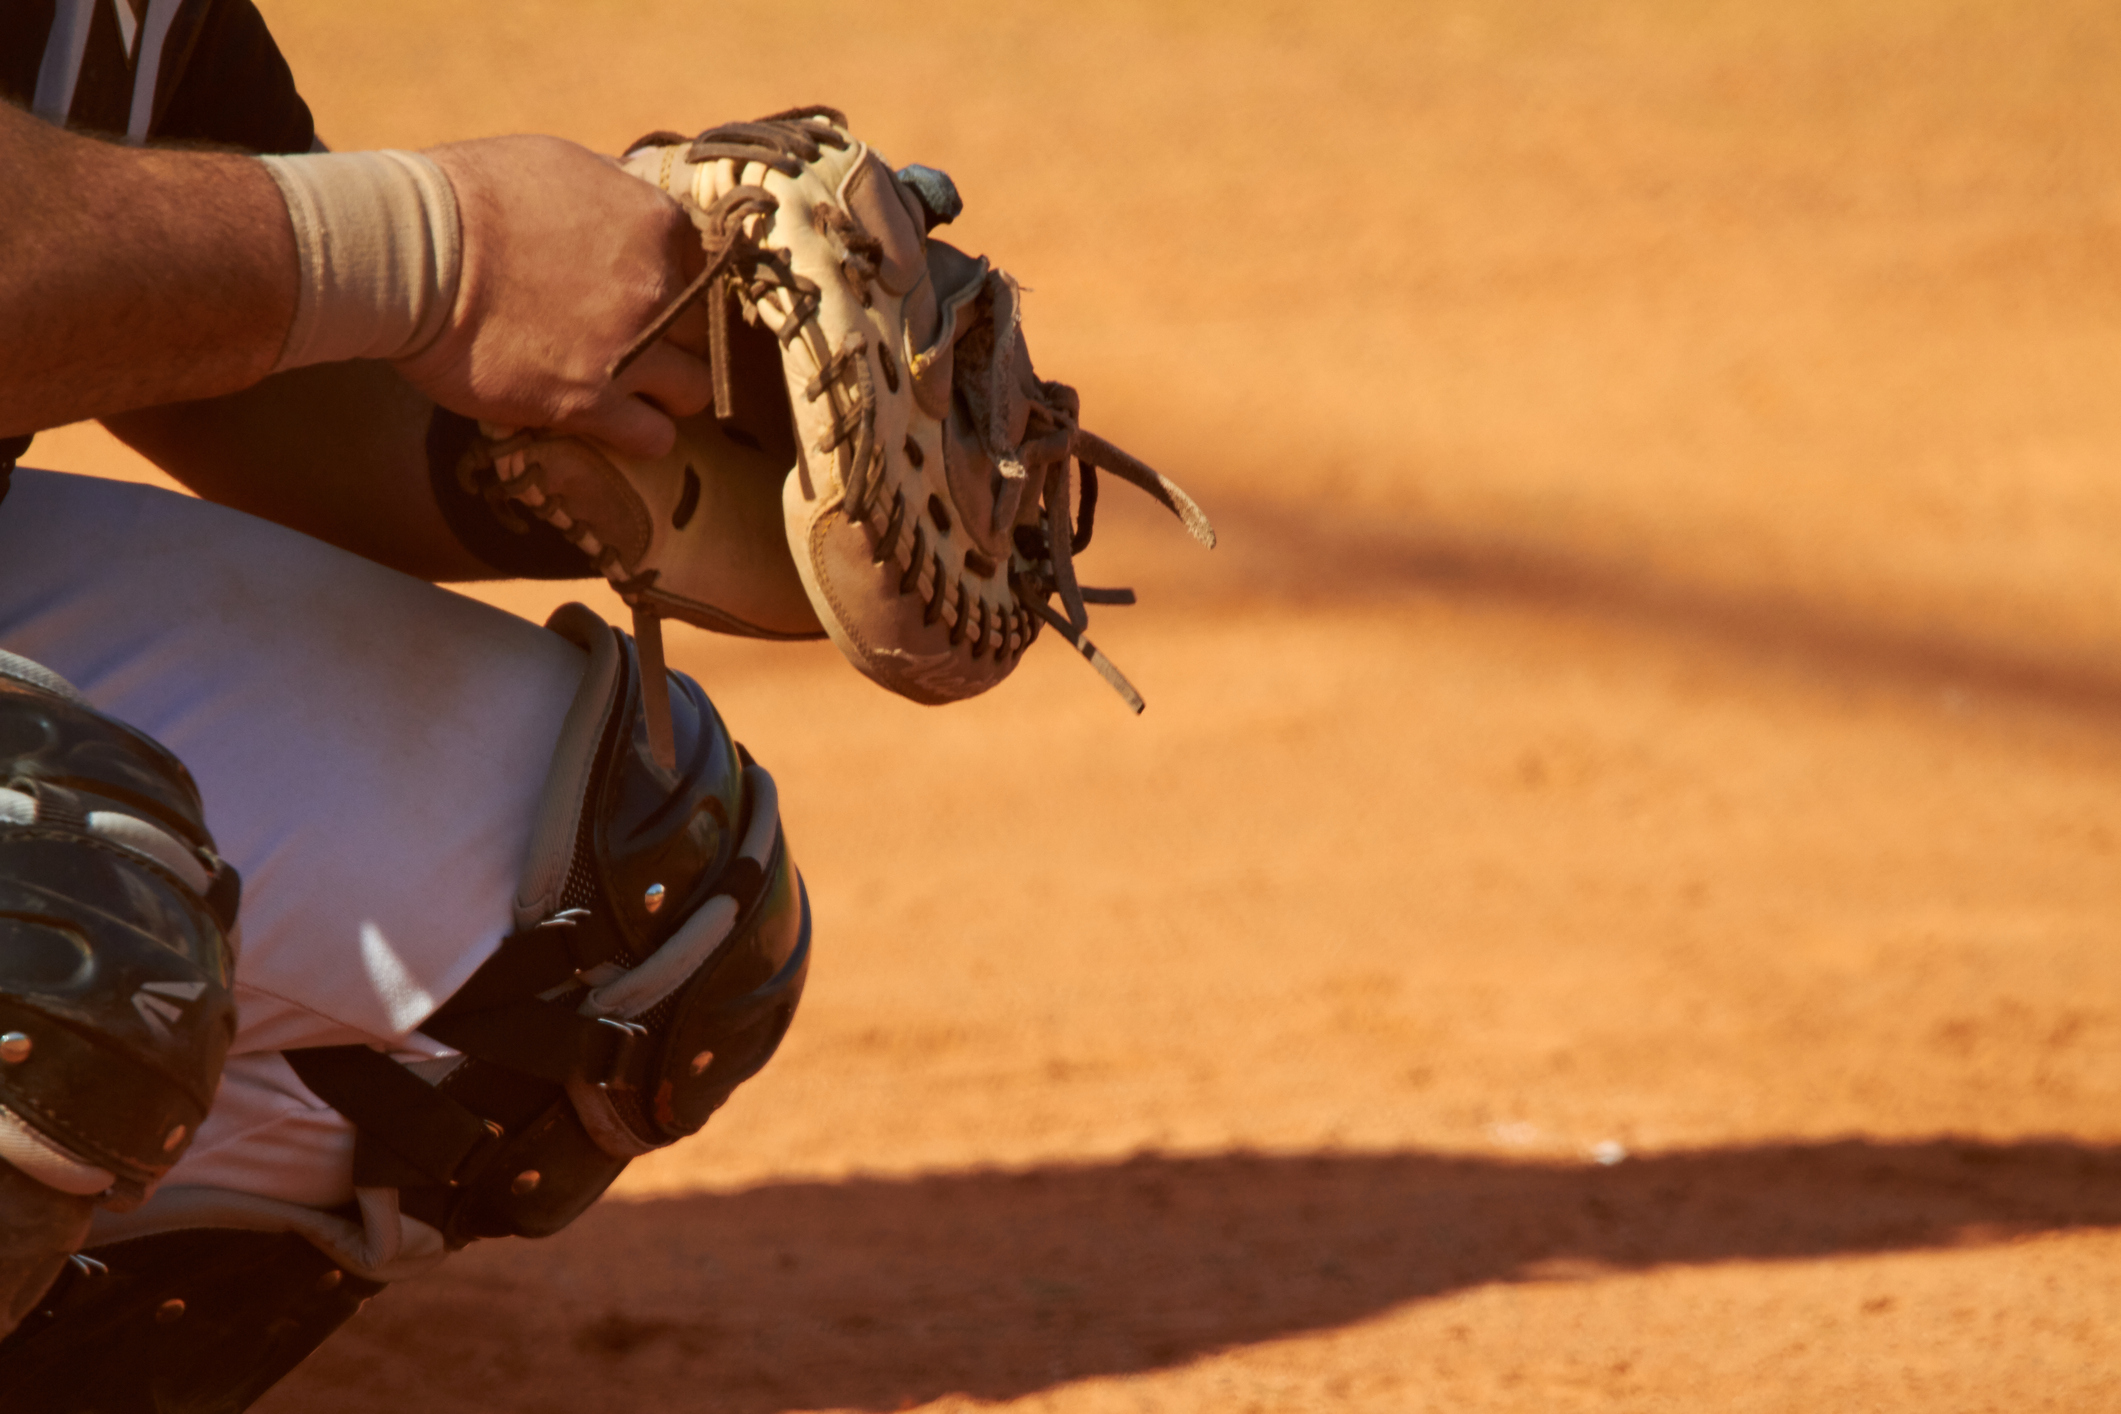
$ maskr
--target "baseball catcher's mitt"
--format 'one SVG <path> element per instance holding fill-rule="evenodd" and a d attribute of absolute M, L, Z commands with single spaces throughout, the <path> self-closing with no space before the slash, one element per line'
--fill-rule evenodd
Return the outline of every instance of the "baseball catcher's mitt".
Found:
<path fill-rule="evenodd" d="M 810 108 L 711 129 L 692 140 L 654 133 L 627 153 L 625 167 L 680 199 L 700 229 L 707 265 L 614 369 L 615 376 L 698 300 L 705 299 L 717 396 L 713 415 L 684 420 L 672 454 L 648 463 L 536 431 L 490 436 L 472 449 L 461 474 L 504 511 L 512 500 L 566 532 L 610 578 L 649 636 L 659 615 L 758 637 L 815 637 L 821 627 L 861 672 L 924 704 L 982 693 L 1006 676 L 1045 623 L 1070 641 L 1139 712 L 1142 699 L 1085 636 L 1088 603 L 1132 603 L 1132 592 L 1081 589 L 1072 562 L 1091 539 L 1100 468 L 1149 492 L 1210 547 L 1215 535 L 1197 505 L 1171 481 L 1079 426 L 1075 391 L 1035 377 L 1020 325 L 1020 289 L 1009 276 L 927 234 L 959 212 L 957 192 L 943 173 L 915 166 L 896 175 L 827 108 Z"/>

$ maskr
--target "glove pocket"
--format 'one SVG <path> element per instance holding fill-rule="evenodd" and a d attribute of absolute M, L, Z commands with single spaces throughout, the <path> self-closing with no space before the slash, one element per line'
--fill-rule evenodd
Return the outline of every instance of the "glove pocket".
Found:
<path fill-rule="evenodd" d="M 634 588 L 633 595 L 661 613 L 715 631 L 762 638 L 807 639 L 822 636 L 823 629 L 802 584 L 784 529 L 780 494 L 790 471 L 765 452 L 731 440 L 711 413 L 681 420 L 672 452 L 635 475 L 649 513 L 652 539 L 643 568 L 654 576 Z"/>

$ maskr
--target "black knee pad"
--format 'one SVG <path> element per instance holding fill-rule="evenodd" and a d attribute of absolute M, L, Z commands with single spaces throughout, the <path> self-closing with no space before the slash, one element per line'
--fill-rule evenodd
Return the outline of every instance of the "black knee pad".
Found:
<path fill-rule="evenodd" d="M 0 1156 L 52 1186 L 122 1204 L 142 1196 L 184 1153 L 211 1103 L 235 1025 L 230 942 L 238 896 L 238 877 L 215 853 L 195 785 L 179 761 L 151 739 L 95 711 L 63 680 L 24 659 L 0 652 L 0 1108 Z"/>
<path fill-rule="evenodd" d="M 807 899 L 781 830 L 773 780 L 736 745 L 698 684 L 672 673 L 664 685 L 645 682 L 632 640 L 573 605 L 553 625 L 590 651 L 589 673 L 563 733 L 517 911 L 518 931 L 420 1030 L 466 1056 L 434 1085 L 365 1047 L 340 1047 L 287 1053 L 306 1085 L 356 1123 L 355 1185 L 399 1188 L 404 1211 L 441 1229 L 453 1246 L 487 1235 L 544 1235 L 563 1227 L 599 1196 L 629 1159 L 694 1132 L 773 1055 L 791 1020 L 807 976 L 810 926 Z M 658 764 L 649 744 L 641 701 L 647 690 L 669 691 L 678 750 L 674 770 Z"/>

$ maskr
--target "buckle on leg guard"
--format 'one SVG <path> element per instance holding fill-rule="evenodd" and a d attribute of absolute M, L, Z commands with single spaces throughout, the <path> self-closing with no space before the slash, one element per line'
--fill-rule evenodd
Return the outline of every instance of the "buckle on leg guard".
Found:
<path fill-rule="evenodd" d="M 601 1065 L 581 1076 L 581 1081 L 600 1089 L 638 1089 L 646 1057 L 648 1030 L 641 1024 L 610 1017 L 595 1018 L 595 1026 L 606 1029 L 596 1034 L 612 1036 L 609 1052 Z"/>

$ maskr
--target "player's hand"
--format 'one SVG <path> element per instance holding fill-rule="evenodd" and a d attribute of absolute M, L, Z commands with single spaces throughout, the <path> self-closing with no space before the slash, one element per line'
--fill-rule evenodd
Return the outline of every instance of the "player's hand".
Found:
<path fill-rule="evenodd" d="M 665 338 L 645 353 L 615 382 L 607 377 L 611 363 L 681 289 L 702 258 L 696 230 L 672 198 L 574 143 L 551 137 L 519 136 L 464 142 L 427 150 L 455 187 L 463 239 L 461 283 L 451 323 L 431 347 L 398 365 L 408 379 L 446 408 L 490 422 L 584 435 L 638 457 L 667 453 L 676 435 L 672 418 L 697 413 L 713 400 L 709 367 L 699 354 Z"/>

